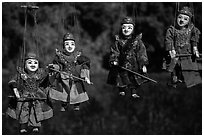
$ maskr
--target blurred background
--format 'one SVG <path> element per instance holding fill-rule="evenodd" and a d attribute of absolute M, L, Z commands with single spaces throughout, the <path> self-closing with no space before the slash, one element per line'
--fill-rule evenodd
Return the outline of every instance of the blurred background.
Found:
<path fill-rule="evenodd" d="M 41 134 L 53 135 L 78 134 L 104 135 L 109 134 L 137 134 L 142 135 L 157 134 L 161 134 L 165 135 L 170 134 L 202 134 L 202 84 L 188 89 L 182 84 L 176 89 L 172 89 L 166 85 L 170 78 L 169 74 L 162 70 L 162 61 L 164 54 L 164 38 L 166 30 L 169 26 L 174 24 L 175 16 L 176 11 L 184 6 L 188 6 L 192 8 L 195 15 L 192 20 L 197 28 L 202 31 L 202 2 L 190 3 L 184 2 L 180 3 L 166 2 L 145 2 L 141 3 L 100 2 L 94 3 L 90 2 L 62 3 L 38 2 L 40 3 L 9 3 L 3 2 L 2 5 L 2 114 L 2 134 L 18 134 L 18 122 L 5 115 L 6 110 L 8 106 L 8 100 L 7 96 L 12 93 L 7 84 L 12 75 L 16 73 L 16 65 L 20 56 L 20 50 L 23 44 L 23 39 L 26 38 L 26 46 L 33 47 L 38 44 L 41 65 L 44 66 L 50 63 L 54 57 L 56 48 L 62 48 L 62 39 L 64 34 L 69 31 L 75 34 L 78 49 L 83 50 L 84 54 L 91 58 L 91 79 L 95 84 L 87 86 L 87 91 L 90 97 L 89 102 L 82 104 L 81 112 L 75 112 L 70 108 L 65 112 L 59 112 L 59 104 L 54 104 L 54 117 L 49 120 L 43 122 L 43 126 L 41 130 Z M 150 82 L 141 86 L 139 93 L 142 97 L 135 100 L 129 96 L 123 97 L 118 96 L 117 88 L 110 86 L 106 82 L 109 69 L 108 60 L 110 45 L 113 44 L 114 35 L 118 33 L 121 18 L 127 15 L 133 17 L 136 21 L 136 31 L 143 34 L 142 39 L 146 47 L 150 63 L 148 67 L 148 76 L 160 82 L 156 84 Z M 36 12 L 36 17 L 37 25 L 35 25 L 32 13 L 27 14 L 26 35 L 24 35 L 25 16 L 24 10 L 20 5 L 35 5 L 40 7 Z M 199 49 L 200 53 L 202 49 L 202 42 L 200 37 Z"/>

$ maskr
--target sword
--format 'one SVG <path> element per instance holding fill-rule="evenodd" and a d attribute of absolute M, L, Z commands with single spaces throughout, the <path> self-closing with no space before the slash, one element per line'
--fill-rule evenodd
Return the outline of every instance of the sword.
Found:
<path fill-rule="evenodd" d="M 159 83 L 158 82 L 150 78 L 140 74 L 136 72 L 121 66 L 118 66 L 121 68 L 134 74 L 148 80 L 155 83 Z"/>
<path fill-rule="evenodd" d="M 176 57 L 184 57 L 193 56 L 195 54 L 176 54 Z M 202 54 L 199 54 L 199 56 L 202 56 Z"/>
<path fill-rule="evenodd" d="M 50 67 L 51 70 L 61 73 L 63 73 L 70 76 L 71 77 L 75 78 L 82 81 L 88 83 L 82 78 L 80 78 L 76 76 L 68 74 L 69 73 L 61 71 L 51 68 Z M 90 84 L 93 84 L 93 82 L 90 82 Z"/>
<path fill-rule="evenodd" d="M 20 98 L 17 98 L 18 99 L 16 100 L 20 102 L 24 102 L 29 101 L 27 102 L 31 101 L 40 100 L 38 101 L 43 101 L 47 100 L 47 98 L 43 98 L 31 97 L 24 97 Z M 13 96 L 8 96 L 8 98 L 15 98 L 17 97 Z"/>
<path fill-rule="evenodd" d="M 37 6 L 27 5 L 29 6 L 25 5 L 22 5 L 21 8 L 34 9 L 39 9 L 39 7 Z"/>

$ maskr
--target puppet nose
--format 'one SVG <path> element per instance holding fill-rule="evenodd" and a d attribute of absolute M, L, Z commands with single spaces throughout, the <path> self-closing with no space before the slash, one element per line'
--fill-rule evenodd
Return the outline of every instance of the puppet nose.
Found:
<path fill-rule="evenodd" d="M 180 24 L 183 24 L 183 20 L 180 20 Z"/>

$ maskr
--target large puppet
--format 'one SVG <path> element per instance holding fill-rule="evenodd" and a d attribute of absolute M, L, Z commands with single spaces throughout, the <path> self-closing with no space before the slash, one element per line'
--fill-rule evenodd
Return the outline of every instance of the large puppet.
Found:
<path fill-rule="evenodd" d="M 167 69 L 171 74 L 171 84 L 173 87 L 177 87 L 178 82 L 185 82 L 186 86 L 189 88 L 196 85 L 201 83 L 201 77 L 199 72 L 199 68 L 197 62 L 197 58 L 199 58 L 198 46 L 199 40 L 200 31 L 196 28 L 192 22 L 192 16 L 193 18 L 192 10 L 188 7 L 184 7 L 178 12 L 176 24 L 175 26 L 170 26 L 167 31 L 166 33 L 165 42 L 165 46 L 166 50 L 169 55 L 170 59 L 167 59 Z"/>
<path fill-rule="evenodd" d="M 53 115 L 53 111 L 51 107 L 47 101 L 47 93 L 46 88 L 44 84 L 48 73 L 42 68 L 39 68 L 39 63 L 38 58 L 35 53 L 30 52 L 26 55 L 25 59 L 25 63 L 23 68 L 19 67 L 17 69 L 17 74 L 9 81 L 9 85 L 14 92 L 15 97 L 10 100 L 9 106 L 7 110 L 7 114 L 11 117 L 18 120 L 18 121 L 20 125 L 20 133 L 27 133 L 28 127 L 32 127 L 33 132 L 39 132 L 39 130 L 41 126 L 41 121 L 51 118 Z"/>
<path fill-rule="evenodd" d="M 79 107 L 80 103 L 90 100 L 86 92 L 85 83 L 91 84 L 90 79 L 89 71 L 90 67 L 90 59 L 82 54 L 82 52 L 75 50 L 76 46 L 75 45 L 75 40 L 73 34 L 69 33 L 68 33 L 64 35 L 63 42 L 63 51 L 56 50 L 56 54 L 52 64 L 48 64 L 51 71 L 50 76 L 50 80 L 52 84 L 52 88 L 50 92 L 50 97 L 55 100 L 58 100 L 62 102 L 62 106 L 61 111 L 65 111 L 66 106 L 67 107 L 68 103 L 74 106 L 74 110 L 79 110 Z"/>
<path fill-rule="evenodd" d="M 23 5 L 20 7 L 24 8 L 25 14 L 25 23 L 24 34 L 23 45 L 21 55 L 21 57 L 17 66 L 17 73 L 8 83 L 12 90 L 15 96 L 9 96 L 10 98 L 9 106 L 7 110 L 7 114 L 18 121 L 20 125 L 20 133 L 24 134 L 28 134 L 28 128 L 31 127 L 32 131 L 36 133 L 39 132 L 41 125 L 41 121 L 51 118 L 53 115 L 53 111 L 51 105 L 48 100 L 47 95 L 48 91 L 47 90 L 48 79 L 46 79 L 48 75 L 48 71 L 44 68 L 40 68 L 39 57 L 38 45 L 36 43 L 34 48 L 34 45 L 30 43 L 32 41 L 26 41 L 26 30 L 27 18 L 27 14 L 33 15 L 35 25 L 37 25 L 36 16 L 36 10 L 40 7 L 29 5 Z"/>

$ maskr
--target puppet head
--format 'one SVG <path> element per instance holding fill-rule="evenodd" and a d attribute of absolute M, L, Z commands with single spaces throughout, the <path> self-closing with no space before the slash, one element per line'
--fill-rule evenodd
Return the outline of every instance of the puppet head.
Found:
<path fill-rule="evenodd" d="M 189 24 L 191 21 L 191 19 L 193 15 L 191 9 L 188 7 L 183 7 L 179 12 L 177 18 L 177 23 L 180 27 L 184 27 L 188 25 L 189 25 Z"/>
<path fill-rule="evenodd" d="M 27 54 L 25 58 L 25 69 L 30 72 L 36 72 L 37 71 L 39 67 L 39 63 L 37 55 L 34 53 L 31 52 L 27 53 Z"/>
<path fill-rule="evenodd" d="M 121 30 L 123 35 L 126 36 L 131 36 L 129 35 L 133 34 L 134 30 L 135 23 L 134 23 L 133 19 L 129 17 L 126 17 L 122 20 L 121 25 Z"/>
<path fill-rule="evenodd" d="M 63 48 L 69 53 L 75 52 L 74 51 L 76 47 L 75 44 L 75 40 L 73 34 L 69 33 L 66 33 L 63 38 Z"/>

